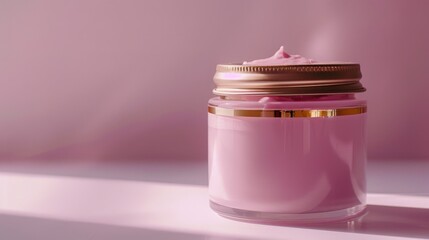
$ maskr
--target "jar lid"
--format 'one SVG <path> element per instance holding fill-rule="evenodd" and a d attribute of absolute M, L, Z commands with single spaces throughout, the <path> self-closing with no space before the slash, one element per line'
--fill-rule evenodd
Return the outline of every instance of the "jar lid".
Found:
<path fill-rule="evenodd" d="M 295 65 L 257 66 L 253 66 L 238 64 L 223 64 L 217 65 L 214 81 L 216 87 L 213 91 L 214 94 L 223 96 L 236 95 L 261 95 L 276 96 L 299 95 L 315 95 L 326 94 L 349 93 L 363 92 L 366 90 L 360 82 L 361 76 L 360 65 L 353 63 L 343 63 L 339 64 L 317 64 Z"/>

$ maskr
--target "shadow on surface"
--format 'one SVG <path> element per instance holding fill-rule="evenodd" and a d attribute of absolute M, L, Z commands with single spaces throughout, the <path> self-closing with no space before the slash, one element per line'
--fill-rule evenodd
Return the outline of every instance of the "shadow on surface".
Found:
<path fill-rule="evenodd" d="M 136 181 L 155 182 L 181 184 L 186 184 L 204 186 L 208 186 L 208 166 L 207 160 L 193 161 L 157 160 L 126 161 L 94 162 L 81 160 L 71 161 L 62 161 L 60 160 L 56 162 L 24 161 L 0 161 L 0 172 L 33 174 L 57 176 L 66 176 L 83 178 L 100 179 L 127 180 Z"/>
<path fill-rule="evenodd" d="M 335 223 L 318 226 L 313 228 L 324 230 L 338 231 L 371 234 L 393 236 L 427 238 L 429 238 L 429 209 L 415 208 L 368 205 L 366 214 L 352 221 L 340 223 Z"/>
<path fill-rule="evenodd" d="M 221 236 L 184 233 L 161 230 L 146 229 L 129 227 L 105 225 L 104 224 L 86 223 L 39 218 L 0 214 L 0 225 L 1 239 L 8 239 L 19 240 L 34 239 L 55 240 L 59 239 L 64 240 L 115 240 L 119 239 L 136 240 L 154 240 L 158 239 L 167 240 L 240 240 L 236 238 Z"/>

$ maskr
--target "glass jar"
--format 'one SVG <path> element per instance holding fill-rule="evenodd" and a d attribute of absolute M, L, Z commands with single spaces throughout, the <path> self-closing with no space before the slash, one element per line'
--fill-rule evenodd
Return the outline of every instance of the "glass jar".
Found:
<path fill-rule="evenodd" d="M 312 65 L 267 66 L 218 65 L 214 79 L 216 86 L 214 93 L 219 96 L 210 99 L 208 109 L 209 179 L 210 207 L 222 216 L 238 220 L 265 223 L 316 223 L 349 219 L 364 212 L 366 193 L 365 168 L 366 162 L 365 132 L 366 118 L 366 101 L 355 99 L 355 93 L 365 91 L 360 82 L 361 75 L 359 64 L 310 64 Z"/>

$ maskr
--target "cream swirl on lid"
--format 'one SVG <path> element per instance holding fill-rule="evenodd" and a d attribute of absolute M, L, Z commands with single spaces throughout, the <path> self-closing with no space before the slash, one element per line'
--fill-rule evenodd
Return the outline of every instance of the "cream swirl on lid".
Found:
<path fill-rule="evenodd" d="M 310 64 L 317 63 L 313 59 L 309 59 L 301 56 L 299 55 L 290 55 L 284 51 L 284 47 L 282 45 L 279 50 L 272 56 L 268 58 L 255 60 L 248 62 L 243 62 L 243 65 L 256 66 L 264 66 L 285 65 L 295 65 Z"/>

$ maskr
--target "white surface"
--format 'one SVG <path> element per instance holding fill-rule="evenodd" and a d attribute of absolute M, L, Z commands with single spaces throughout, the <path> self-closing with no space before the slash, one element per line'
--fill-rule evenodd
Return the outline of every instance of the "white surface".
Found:
<path fill-rule="evenodd" d="M 206 172 L 205 163 L 159 162 L 101 165 L 94 168 L 87 164 L 48 164 L 42 165 L 2 163 L 0 171 L 0 230 L 2 238 L 13 239 L 56 239 L 302 239 L 392 239 L 429 238 L 429 162 L 419 161 L 382 162 L 378 161 L 369 164 L 368 178 L 370 194 L 368 196 L 369 212 L 364 217 L 353 222 L 307 227 L 292 227 L 261 225 L 238 222 L 221 218 L 209 209 L 205 176 Z"/>

